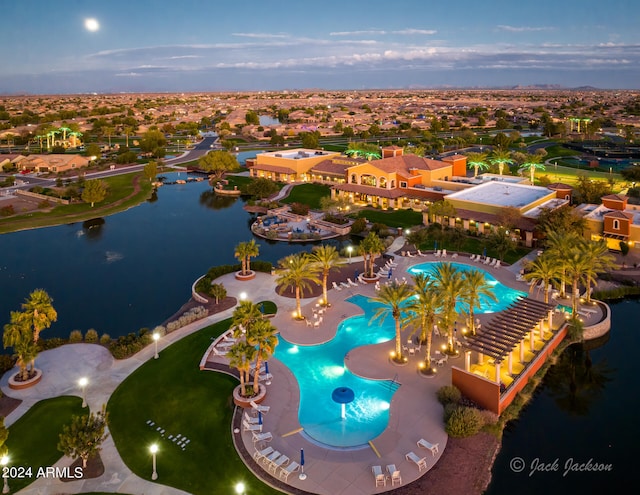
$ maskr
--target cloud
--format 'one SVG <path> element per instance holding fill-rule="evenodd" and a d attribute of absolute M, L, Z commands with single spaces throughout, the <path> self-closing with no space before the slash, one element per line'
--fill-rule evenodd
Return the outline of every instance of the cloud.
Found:
<path fill-rule="evenodd" d="M 432 35 L 438 32 L 435 30 L 417 29 L 409 28 L 399 30 L 393 30 L 389 31 L 383 30 L 358 30 L 350 31 L 330 32 L 329 35 L 332 36 L 350 36 L 373 35 Z"/>
<path fill-rule="evenodd" d="M 499 31 L 514 32 L 532 32 L 547 31 L 555 29 L 551 27 L 544 27 L 522 26 L 497 25 L 495 29 Z"/>
<path fill-rule="evenodd" d="M 232 36 L 251 38 L 260 38 L 264 39 L 279 38 L 289 38 L 290 35 L 283 33 L 276 34 L 272 33 L 232 33 Z"/>

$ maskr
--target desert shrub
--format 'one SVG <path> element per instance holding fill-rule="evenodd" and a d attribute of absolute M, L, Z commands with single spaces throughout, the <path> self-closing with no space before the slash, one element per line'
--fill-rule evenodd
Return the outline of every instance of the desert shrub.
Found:
<path fill-rule="evenodd" d="M 100 338 L 100 344 L 105 345 L 106 345 L 110 344 L 111 340 L 111 338 L 109 334 L 104 333 Z"/>
<path fill-rule="evenodd" d="M 277 239 L 278 235 L 277 231 L 271 230 L 266 234 L 267 239 L 272 240 L 273 240 Z"/>
<path fill-rule="evenodd" d="M 621 252 L 622 255 L 625 256 L 629 253 L 629 246 L 627 242 L 625 241 L 620 241 L 619 244 Z"/>
<path fill-rule="evenodd" d="M 157 334 L 161 337 L 165 335 L 166 335 L 167 332 L 165 327 L 161 325 L 159 325 L 153 328 L 153 334 Z"/>
<path fill-rule="evenodd" d="M 328 213 L 324 215 L 323 219 L 324 221 L 339 225 L 343 225 L 349 222 L 349 219 L 341 215 L 334 215 Z M 366 223 L 365 221 L 365 225 L 366 227 Z"/>
<path fill-rule="evenodd" d="M 485 425 L 494 425 L 497 423 L 498 419 L 498 415 L 491 411 L 487 410 L 479 410 L 480 416 L 482 417 L 484 426 Z"/>
<path fill-rule="evenodd" d="M 56 348 L 61 346 L 67 343 L 67 339 L 61 338 L 57 338 L 53 338 L 43 339 L 39 339 L 37 343 L 38 352 L 42 351 Z"/>
<path fill-rule="evenodd" d="M 15 210 L 12 204 L 1 208 L 0 209 L 0 216 L 9 216 L 15 214 Z"/>
<path fill-rule="evenodd" d="M 85 342 L 90 343 L 97 343 L 99 338 L 98 336 L 98 332 L 94 329 L 88 329 L 85 335 Z"/>
<path fill-rule="evenodd" d="M 357 218 L 353 223 L 351 227 L 351 233 L 356 234 L 358 234 L 366 230 L 367 223 L 365 218 Z"/>
<path fill-rule="evenodd" d="M 6 354 L 1 354 L 0 357 L 0 375 L 6 373 L 4 372 L 8 371 L 14 367 L 16 362 L 16 358 Z"/>
<path fill-rule="evenodd" d="M 443 413 L 443 420 L 445 424 L 447 423 L 453 412 L 455 410 L 459 408 L 459 405 L 455 403 L 448 403 L 444 406 Z"/>
<path fill-rule="evenodd" d="M 69 338 L 69 342 L 72 343 L 78 343 L 83 341 L 83 336 L 81 331 L 79 330 L 74 330 L 70 332 Z"/>
<path fill-rule="evenodd" d="M 457 407 L 451 414 L 445 426 L 445 432 L 450 436 L 456 438 L 462 438 L 472 436 L 479 432 L 484 424 L 484 420 L 479 410 L 474 408 L 466 407 Z"/>
<path fill-rule="evenodd" d="M 451 403 L 455 404 L 459 403 L 462 397 L 460 390 L 456 387 L 452 385 L 447 385 L 440 388 L 437 392 L 437 398 L 440 403 L 444 406 Z"/>
<path fill-rule="evenodd" d="M 301 203 L 295 202 L 290 204 L 290 211 L 296 215 L 305 216 L 309 213 L 309 206 L 305 204 Z"/>

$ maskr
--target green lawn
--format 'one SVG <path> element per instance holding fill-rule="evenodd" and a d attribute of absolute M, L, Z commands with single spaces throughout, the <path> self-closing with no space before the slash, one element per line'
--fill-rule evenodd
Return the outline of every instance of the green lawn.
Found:
<path fill-rule="evenodd" d="M 322 184 L 300 184 L 302 185 L 297 185 L 292 188 L 288 196 L 282 200 L 283 203 L 290 204 L 295 202 L 308 205 L 312 209 L 320 209 L 320 202 L 321 198 L 330 196 L 330 187 Z"/>
<path fill-rule="evenodd" d="M 212 338 L 220 334 L 229 327 L 230 320 L 225 320 L 182 339 L 163 351 L 158 360 L 150 360 L 139 368 L 118 387 L 109 401 L 110 429 L 119 452 L 127 466 L 140 477 L 150 480 L 153 462 L 148 447 L 155 442 L 160 447 L 157 456 L 158 482 L 184 490 L 197 495 L 215 493 L 232 493 L 234 485 L 241 480 L 246 484 L 248 494 L 275 494 L 279 492 L 263 484 L 246 467 L 237 454 L 232 443 L 231 423 L 233 408 L 231 393 L 238 382 L 229 376 L 209 371 L 200 371 L 198 365 Z M 165 437 L 180 434 L 191 440 L 184 452 Z M 145 423 L 150 419 L 167 431 L 164 438 L 154 429 Z M 265 309 L 273 309 L 266 302 Z"/>
<path fill-rule="evenodd" d="M 438 242 L 438 249 L 447 249 L 448 253 L 451 254 L 456 251 L 473 254 L 482 254 L 486 245 L 485 240 L 481 237 L 477 237 L 467 236 L 459 250 L 449 242 Z M 504 258 L 505 263 L 513 264 L 531 251 L 531 248 L 519 247 L 517 249 L 506 254 Z M 429 239 L 418 247 L 422 250 L 433 250 L 435 239 Z M 498 254 L 494 250 L 487 246 L 487 257 L 498 257 Z"/>
<path fill-rule="evenodd" d="M 81 407 L 82 401 L 79 397 L 63 396 L 38 402 L 9 428 L 9 434 L 6 444 L 8 448 L 11 466 L 32 467 L 32 478 L 14 479 L 10 480 L 10 488 L 12 492 L 18 491 L 34 481 L 39 467 L 53 466 L 63 455 L 57 448 L 59 437 L 63 426 L 70 423 L 72 415 L 88 414 L 88 410 Z"/>
<path fill-rule="evenodd" d="M 357 217 L 360 218 L 364 217 L 370 222 L 377 223 L 381 223 L 390 227 L 397 227 L 406 228 L 418 225 L 422 225 L 423 221 L 422 213 L 411 210 L 399 210 L 387 211 L 372 209 L 364 209 L 357 212 Z"/>

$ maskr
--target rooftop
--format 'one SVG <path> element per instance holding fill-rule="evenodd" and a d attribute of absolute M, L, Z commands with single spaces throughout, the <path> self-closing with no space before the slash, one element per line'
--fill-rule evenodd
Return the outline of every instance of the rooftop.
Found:
<path fill-rule="evenodd" d="M 504 181 L 491 181 L 471 188 L 453 193 L 448 195 L 446 199 L 454 199 L 484 204 L 489 204 L 504 207 L 512 207 L 521 208 L 526 206 L 549 195 L 555 195 L 555 192 L 543 187 L 516 184 Z"/>
<path fill-rule="evenodd" d="M 337 152 L 332 152 L 321 150 L 299 148 L 294 149 L 277 151 L 273 152 L 261 153 L 256 156 L 259 158 L 268 157 L 289 159 L 290 160 L 297 160 L 321 156 L 330 156 L 338 154 Z"/>

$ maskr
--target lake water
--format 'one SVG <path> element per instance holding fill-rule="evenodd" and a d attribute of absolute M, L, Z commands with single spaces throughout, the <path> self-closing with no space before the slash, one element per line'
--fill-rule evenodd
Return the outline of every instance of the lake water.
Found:
<path fill-rule="evenodd" d="M 11 310 L 19 309 L 21 301 L 35 288 L 45 288 L 54 299 L 59 318 L 52 328 L 44 331 L 42 337 L 67 336 L 71 330 L 92 328 L 116 336 L 161 323 L 189 299 L 191 283 L 213 265 L 234 262 L 233 249 L 237 243 L 251 238 L 248 228 L 252 216 L 242 209 L 243 200 L 215 197 L 206 182 L 162 186 L 155 198 L 123 213 L 94 221 L 0 235 L 0 318 L 5 324 Z M 613 305 L 613 329 L 607 342 L 589 351 L 568 351 L 554 368 L 518 420 L 509 425 L 504 435 L 503 447 L 496 461 L 489 495 L 508 493 L 590 493 L 612 490 L 614 478 L 618 485 L 635 474 L 632 467 L 637 449 L 637 424 L 635 417 L 640 408 L 640 400 L 635 388 L 637 335 L 636 320 L 640 310 L 639 301 L 626 301 Z M 271 243 L 260 239 L 260 258 L 274 262 L 291 253 L 310 247 L 297 244 Z M 582 462 L 611 463 L 612 473 L 574 472 L 562 476 L 565 464 L 571 460 Z M 528 475 L 536 458 L 550 466 L 558 459 L 558 471 Z M 524 472 L 515 473 L 509 465 L 516 456 L 525 462 Z"/>

